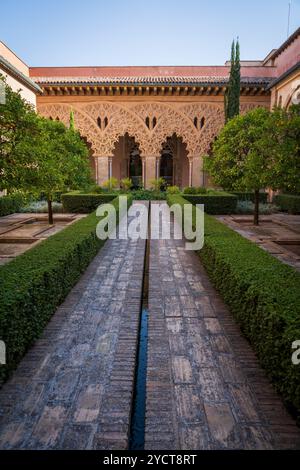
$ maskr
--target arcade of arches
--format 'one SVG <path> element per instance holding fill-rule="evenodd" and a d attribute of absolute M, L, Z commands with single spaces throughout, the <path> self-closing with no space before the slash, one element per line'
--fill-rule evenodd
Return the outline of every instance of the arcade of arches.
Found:
<path fill-rule="evenodd" d="M 223 95 L 217 98 L 198 102 L 184 102 L 180 99 L 169 102 L 131 102 L 130 97 L 122 102 L 110 102 L 102 100 L 85 100 L 82 96 L 78 96 L 77 100 L 70 96 L 62 101 L 53 96 L 41 96 L 38 101 L 38 112 L 47 117 L 60 120 L 68 125 L 70 110 L 74 111 L 75 125 L 89 145 L 95 180 L 100 186 L 111 177 L 115 177 L 118 181 L 126 177 L 131 177 L 135 186 L 142 185 L 149 188 L 153 179 L 163 177 L 169 185 L 186 186 L 204 186 L 205 176 L 202 168 L 204 155 L 208 153 L 212 142 L 224 124 Z M 259 105 L 268 106 L 269 97 L 262 94 L 246 99 L 242 105 L 242 112 Z"/>

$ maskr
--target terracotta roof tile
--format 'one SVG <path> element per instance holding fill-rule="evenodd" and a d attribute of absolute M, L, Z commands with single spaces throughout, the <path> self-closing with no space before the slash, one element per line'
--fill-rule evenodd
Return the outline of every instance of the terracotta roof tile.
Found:
<path fill-rule="evenodd" d="M 115 76 L 95 77 L 73 77 L 62 76 L 42 77 L 38 77 L 30 77 L 37 83 L 43 85 L 99 85 L 97 86 L 106 85 L 162 85 L 198 85 L 198 86 L 214 84 L 218 85 L 226 84 L 228 81 L 228 76 L 137 76 L 119 77 Z M 243 84 L 256 85 L 256 84 L 267 85 L 270 83 L 270 78 L 266 77 L 242 77 L 241 82 Z"/>

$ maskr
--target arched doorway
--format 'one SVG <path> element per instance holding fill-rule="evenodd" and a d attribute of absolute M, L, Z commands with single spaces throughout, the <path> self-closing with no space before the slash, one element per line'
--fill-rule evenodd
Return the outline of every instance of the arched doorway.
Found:
<path fill-rule="evenodd" d="M 167 137 L 166 141 L 163 144 L 160 154 L 160 158 L 158 175 L 165 179 L 167 186 L 176 185 L 180 187 L 188 186 L 189 182 L 189 162 L 188 162 L 186 146 L 181 137 L 179 137 L 174 133 L 171 137 Z"/>
<path fill-rule="evenodd" d="M 126 132 L 125 135 L 120 137 L 119 138 L 115 145 L 112 161 L 112 176 L 116 178 L 119 182 L 123 179 L 128 177 L 132 179 L 133 185 L 136 188 L 142 186 L 142 162 L 140 154 L 139 144 L 135 140 L 135 138 L 131 136 Z"/>
<path fill-rule="evenodd" d="M 162 147 L 163 148 L 161 152 L 159 176 L 163 178 L 168 186 L 174 185 L 173 184 L 174 169 L 173 158 L 173 154 L 170 150 L 167 145 Z"/>

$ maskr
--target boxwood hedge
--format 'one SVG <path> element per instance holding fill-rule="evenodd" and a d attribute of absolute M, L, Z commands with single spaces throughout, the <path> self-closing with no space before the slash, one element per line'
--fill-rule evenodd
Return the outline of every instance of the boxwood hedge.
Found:
<path fill-rule="evenodd" d="M 22 194 L 11 194 L 13 195 L 9 195 L 0 197 L 0 216 L 4 216 L 17 212 L 21 209 L 24 204 L 24 198 Z"/>
<path fill-rule="evenodd" d="M 0 383 L 4 381 L 10 371 L 14 369 L 30 345 L 39 337 L 50 318 L 69 292 L 103 244 L 96 236 L 96 226 L 99 220 L 94 212 L 64 229 L 0 268 L 0 339 L 6 343 L 7 365 L 0 365 Z M 113 203 L 118 211 L 118 198 L 114 198 Z M 132 203 L 132 198 L 128 196 L 128 204 Z"/>
<path fill-rule="evenodd" d="M 205 214 L 205 244 L 199 254 L 209 276 L 240 325 L 243 332 L 251 343 L 261 364 L 266 370 L 277 389 L 282 395 L 287 404 L 292 405 L 295 411 L 300 412 L 300 367 L 292 363 L 292 343 L 300 338 L 300 275 L 297 271 L 281 262 L 213 217 Z M 182 205 L 188 202 L 180 196 L 168 196 L 168 204 L 178 203 Z M 193 213 L 197 210 L 195 206 Z"/>
<path fill-rule="evenodd" d="M 279 194 L 274 197 L 274 202 L 282 211 L 286 211 L 292 214 L 295 214 L 300 213 L 300 196 L 298 195 L 283 194 Z"/>
<path fill-rule="evenodd" d="M 107 194 L 85 193 L 81 193 L 78 191 L 74 191 L 61 195 L 61 200 L 63 207 L 64 212 L 71 213 L 89 213 L 94 211 L 100 204 L 107 203 L 113 200 L 117 196 L 114 194 Z"/>
<path fill-rule="evenodd" d="M 216 192 L 210 192 L 206 194 L 190 195 L 184 195 L 184 198 L 188 201 L 193 204 L 204 204 L 205 208 L 205 212 L 209 214 L 231 214 L 236 212 L 237 202 L 237 198 L 235 195 L 221 191 Z"/>

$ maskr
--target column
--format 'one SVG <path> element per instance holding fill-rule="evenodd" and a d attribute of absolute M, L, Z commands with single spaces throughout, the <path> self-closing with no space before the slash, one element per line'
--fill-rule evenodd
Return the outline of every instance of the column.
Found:
<path fill-rule="evenodd" d="M 189 158 L 189 187 L 192 187 L 193 185 L 193 157 L 191 158 Z"/>
<path fill-rule="evenodd" d="M 145 159 L 145 185 L 146 189 L 149 189 L 151 186 L 150 180 L 156 179 L 156 164 L 157 156 L 147 156 Z"/>
<path fill-rule="evenodd" d="M 146 166 L 145 157 L 141 157 L 142 165 L 142 182 L 144 189 L 146 186 Z"/>
<path fill-rule="evenodd" d="M 203 186 L 204 186 L 204 181 L 203 162 L 203 158 L 200 156 L 193 156 L 192 163 L 192 185 L 196 187 Z"/>
<path fill-rule="evenodd" d="M 156 178 L 157 180 L 160 176 L 160 157 L 157 157 L 156 160 Z"/>
<path fill-rule="evenodd" d="M 96 161 L 97 165 L 97 184 L 100 186 L 106 181 L 109 179 L 109 158 L 111 157 L 105 156 L 98 156 Z"/>
<path fill-rule="evenodd" d="M 108 177 L 109 179 L 112 178 L 112 157 L 108 157 Z"/>

